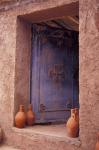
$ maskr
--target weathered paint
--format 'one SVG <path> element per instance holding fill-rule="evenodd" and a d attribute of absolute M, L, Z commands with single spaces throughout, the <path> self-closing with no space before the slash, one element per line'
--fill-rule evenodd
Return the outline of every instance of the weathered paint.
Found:
<path fill-rule="evenodd" d="M 75 50 L 75 46 L 77 41 L 74 40 L 72 34 L 69 38 L 69 34 L 65 31 L 60 29 L 50 28 L 46 26 L 34 25 L 33 26 L 33 39 L 32 66 L 32 75 L 31 98 L 33 105 L 33 110 L 35 111 L 36 115 L 37 121 L 40 120 L 40 122 L 45 121 L 43 122 L 50 121 L 66 121 L 70 112 L 70 108 L 74 107 L 78 107 L 77 103 L 78 99 L 78 95 L 75 84 L 74 80 L 75 64 L 78 68 L 78 61 L 74 60 L 77 62 L 74 64 L 73 62 L 75 57 L 73 55 L 78 52 L 77 51 L 73 52 Z M 68 44 L 68 39 L 70 40 L 71 44 Z M 78 56 L 77 53 L 76 56 Z"/>

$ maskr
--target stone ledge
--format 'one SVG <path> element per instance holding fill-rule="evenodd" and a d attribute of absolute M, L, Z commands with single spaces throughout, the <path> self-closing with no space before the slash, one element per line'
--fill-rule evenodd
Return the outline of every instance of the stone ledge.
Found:
<path fill-rule="evenodd" d="M 0 149 L 3 150 L 20 150 L 6 145 L 0 145 Z"/>
<path fill-rule="evenodd" d="M 79 138 L 71 138 L 67 136 L 65 130 L 66 132 L 66 129 L 64 125 L 51 125 L 47 126 L 49 125 L 44 126 L 40 125 L 38 125 L 31 127 L 27 127 L 23 129 L 19 129 L 15 127 L 12 128 L 13 131 L 19 134 L 21 134 L 30 138 L 37 139 L 38 137 L 42 138 L 46 138 L 50 140 L 51 139 L 52 141 L 52 138 L 55 142 L 55 140 L 59 142 L 64 142 L 65 144 L 68 143 L 69 145 L 73 145 L 77 147 L 80 147 L 81 143 Z"/>

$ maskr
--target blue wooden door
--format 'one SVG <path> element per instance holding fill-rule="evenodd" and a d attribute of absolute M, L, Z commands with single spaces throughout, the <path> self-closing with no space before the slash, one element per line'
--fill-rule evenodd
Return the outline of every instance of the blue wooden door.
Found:
<path fill-rule="evenodd" d="M 31 91 L 31 99 L 33 106 L 33 111 L 35 112 L 36 116 L 36 122 L 45 122 L 66 121 L 70 113 L 70 111 L 69 111 L 72 106 L 73 102 L 73 56 L 72 47 L 69 47 L 68 44 L 67 38 L 64 34 L 64 31 L 59 30 L 51 29 L 45 26 L 41 26 L 35 25 L 33 27 L 33 39 L 32 60 L 32 70 Z"/>

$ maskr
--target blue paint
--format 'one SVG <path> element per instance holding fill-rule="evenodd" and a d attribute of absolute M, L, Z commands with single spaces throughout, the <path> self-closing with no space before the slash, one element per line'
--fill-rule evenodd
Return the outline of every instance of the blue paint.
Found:
<path fill-rule="evenodd" d="M 34 26 L 33 24 L 33 30 L 32 47 L 33 45 L 32 52 L 32 59 L 31 86 L 31 100 L 33 107 L 33 111 L 35 112 L 36 116 L 36 121 L 39 122 L 46 122 L 53 121 L 51 122 L 58 121 L 66 121 L 69 115 L 70 111 L 67 111 L 72 107 L 78 107 L 78 93 L 76 89 L 79 85 L 76 85 L 73 75 L 74 76 L 73 70 L 78 63 L 75 59 L 73 50 L 75 49 L 73 38 L 71 38 L 71 43 L 72 47 L 68 47 L 68 41 L 64 31 L 50 28 L 46 26 L 40 26 L 35 24 Z M 41 107 L 42 103 L 44 107 L 42 112 Z M 76 64 L 74 65 L 73 61 L 76 61 Z"/>

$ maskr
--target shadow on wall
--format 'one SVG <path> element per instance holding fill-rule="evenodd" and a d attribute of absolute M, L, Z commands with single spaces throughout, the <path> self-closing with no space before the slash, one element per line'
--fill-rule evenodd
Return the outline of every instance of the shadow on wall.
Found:
<path fill-rule="evenodd" d="M 95 24 L 99 32 L 99 12 L 96 13 L 95 15 Z M 99 11 L 99 10 L 98 10 Z"/>

